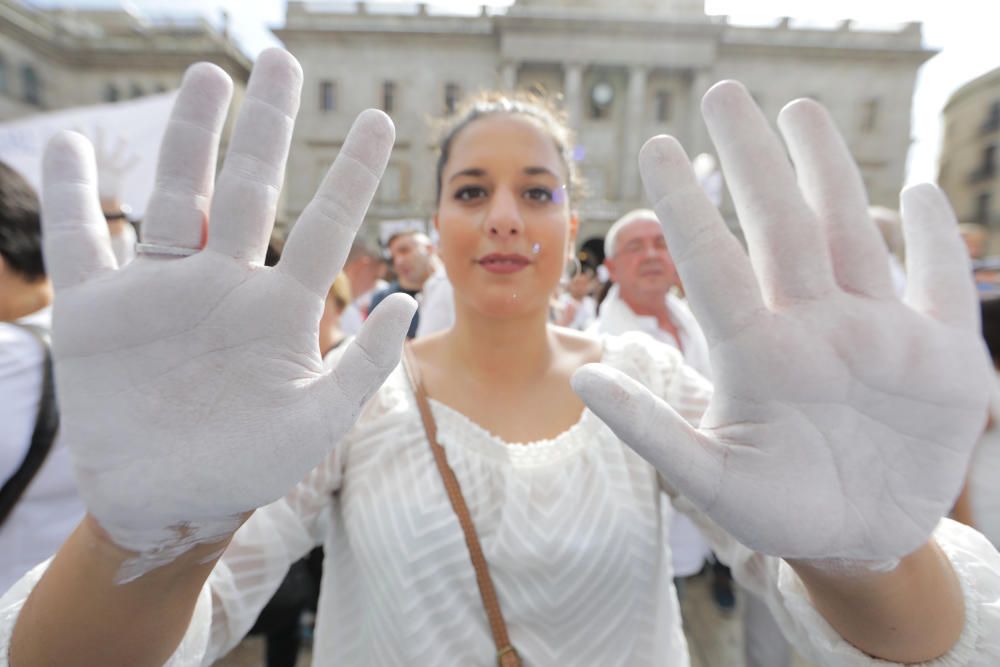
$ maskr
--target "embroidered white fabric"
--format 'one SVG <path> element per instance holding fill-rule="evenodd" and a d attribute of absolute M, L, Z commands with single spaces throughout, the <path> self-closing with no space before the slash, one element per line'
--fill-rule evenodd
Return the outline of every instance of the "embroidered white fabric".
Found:
<path fill-rule="evenodd" d="M 174 667 L 209 664 L 243 637 L 293 561 L 317 543 L 326 544 L 327 556 L 315 648 L 315 664 L 493 664 L 493 647 L 463 540 L 434 467 L 406 379 L 398 368 L 367 406 L 354 429 L 326 461 L 285 498 L 257 512 L 239 532 L 210 578 L 186 638 L 169 664 Z M 659 516 L 665 500 L 655 470 L 626 447 L 589 411 L 570 429 L 552 440 L 518 445 L 503 442 L 445 405 L 432 403 L 442 443 L 457 474 L 483 542 L 514 642 L 528 664 L 689 665 Z M 678 498 L 677 508 L 690 513 L 733 567 L 738 581 L 764 595 L 797 648 L 819 664 L 837 667 L 888 665 L 863 655 L 844 642 L 811 607 L 793 572 L 778 559 L 754 554 Z M 959 644 L 932 667 L 985 667 L 1000 664 L 1000 557 L 975 531 L 944 521 L 935 533 L 958 572 L 966 592 L 967 623 Z M 680 363 L 678 355 L 640 335 L 605 339 L 604 362 L 634 377 L 695 421 L 706 403 L 709 386 Z M 19 607 L 41 573 L 36 569 L 0 601 L 0 646 L 4 654 Z"/>

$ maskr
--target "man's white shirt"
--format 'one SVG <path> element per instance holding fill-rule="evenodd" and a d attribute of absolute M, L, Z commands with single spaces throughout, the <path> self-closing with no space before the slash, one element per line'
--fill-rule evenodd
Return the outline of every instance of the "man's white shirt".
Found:
<path fill-rule="evenodd" d="M 678 349 L 678 343 L 672 334 L 660 329 L 656 317 L 637 315 L 621 297 L 618 285 L 614 285 L 600 306 L 597 320 L 587 331 L 599 334 L 621 335 L 633 331 L 643 332 L 658 341 Z M 711 381 L 711 369 L 707 340 L 686 303 L 675 295 L 668 293 L 666 299 L 669 316 L 677 330 L 685 363 Z M 670 521 L 670 539 L 675 577 L 692 576 L 700 570 L 710 550 L 708 543 L 695 526 L 686 516 L 675 512 Z"/>
<path fill-rule="evenodd" d="M 678 348 L 678 344 L 673 335 L 660 328 L 655 317 L 636 314 L 621 297 L 619 287 L 614 285 L 600 306 L 599 318 L 590 331 L 614 335 L 619 335 L 632 331 L 639 331 L 647 334 L 656 340 Z M 712 377 L 707 340 L 685 301 L 669 292 L 665 298 L 669 315 L 678 332 L 685 363 L 711 381 Z"/>

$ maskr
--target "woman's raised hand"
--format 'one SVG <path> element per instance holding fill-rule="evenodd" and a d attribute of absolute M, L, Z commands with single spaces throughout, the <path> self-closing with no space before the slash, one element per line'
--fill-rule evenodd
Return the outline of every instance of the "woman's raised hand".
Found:
<path fill-rule="evenodd" d="M 160 151 L 156 185 L 142 229 L 147 253 L 118 271 L 99 204 L 92 147 L 82 136 L 64 132 L 51 141 L 44 158 L 43 221 L 47 267 L 55 285 L 54 350 L 63 436 L 71 448 L 80 491 L 87 508 L 118 545 L 139 553 L 120 578 L 130 579 L 172 559 L 194 545 L 228 538 L 249 511 L 279 498 L 316 466 L 352 425 L 362 406 L 395 366 L 415 305 L 409 297 L 390 298 L 374 313 L 333 372 L 325 373 L 319 353 L 317 329 L 326 293 L 343 263 L 388 159 L 394 136 L 392 122 L 382 113 L 368 110 L 357 119 L 333 166 L 295 226 L 276 268 L 261 265 L 275 217 L 302 81 L 301 67 L 288 53 L 274 49 L 261 54 L 253 70 L 221 172 L 215 179 L 217 151 L 233 85 L 219 67 L 195 64 L 185 75 Z"/>
<path fill-rule="evenodd" d="M 668 405 L 622 374 L 600 366 L 584 367 L 573 382 L 586 403 L 680 492 L 743 543 L 759 551 L 788 558 L 845 559 L 889 566 L 924 543 L 958 494 L 986 408 L 991 366 L 979 336 L 978 308 L 968 258 L 947 200 L 935 186 L 921 184 L 902 193 L 902 212 L 907 250 L 908 286 L 902 301 L 893 292 L 885 246 L 869 216 L 861 176 L 826 111 L 818 103 L 804 99 L 788 105 L 778 117 L 788 154 L 743 86 L 723 81 L 706 93 L 703 114 L 718 152 L 747 241 L 749 258 L 699 187 L 684 151 L 672 137 L 655 137 L 642 148 L 639 165 L 694 311 L 709 341 L 716 389 L 699 429 L 692 428 Z"/>

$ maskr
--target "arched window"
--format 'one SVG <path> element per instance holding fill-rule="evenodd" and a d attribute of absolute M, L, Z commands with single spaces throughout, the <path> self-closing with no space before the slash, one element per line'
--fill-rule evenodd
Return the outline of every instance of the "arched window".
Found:
<path fill-rule="evenodd" d="M 6 58 L 0 53 L 0 93 L 5 93 L 9 92 L 8 71 Z"/>
<path fill-rule="evenodd" d="M 130 94 L 131 98 L 139 98 L 145 95 L 144 89 L 137 83 L 132 83 L 130 87 Z"/>
<path fill-rule="evenodd" d="M 26 103 L 37 106 L 40 106 L 40 85 L 38 76 L 33 66 L 28 64 L 22 66 L 21 74 L 23 94 L 23 99 Z"/>
<path fill-rule="evenodd" d="M 117 86 L 113 83 L 108 83 L 105 89 L 104 96 L 104 100 L 107 102 L 117 102 L 120 98 L 120 92 Z"/>

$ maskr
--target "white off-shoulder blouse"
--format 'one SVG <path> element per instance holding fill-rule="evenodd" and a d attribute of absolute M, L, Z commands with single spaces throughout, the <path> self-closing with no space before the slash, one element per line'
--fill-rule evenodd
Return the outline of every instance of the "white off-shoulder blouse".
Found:
<path fill-rule="evenodd" d="M 289 565 L 319 543 L 325 545 L 326 557 L 314 646 L 314 665 L 495 665 L 494 647 L 463 537 L 434 464 L 403 368 L 397 368 L 364 410 L 356 426 L 319 467 L 283 499 L 256 512 L 237 535 L 207 581 L 186 636 L 167 665 L 175 667 L 209 664 L 241 640 L 281 581 Z M 595 415 L 585 409 L 578 423 L 551 440 L 507 444 L 446 405 L 431 400 L 440 440 L 460 483 L 481 540 L 513 642 L 526 665 L 648 665 L 686 667 L 689 663 L 672 577 L 668 542 L 662 517 L 670 502 L 654 469 L 622 443 Z M 837 667 L 886 665 L 850 647 L 814 610 L 793 571 L 780 560 L 748 551 L 678 498 L 676 508 L 693 515 L 723 559 L 732 564 L 736 578 L 767 600 L 784 631 L 803 654 L 819 664 Z M 935 534 L 959 574 L 966 596 L 966 625 L 959 643 L 933 666 L 995 667 L 1000 664 L 1000 555 L 975 531 L 944 520 Z M 711 392 L 710 384 L 684 365 L 679 353 L 640 334 L 603 338 L 603 361 L 637 379 L 695 423 L 701 417 Z M 0 657 L 3 665 L 12 628 L 23 602 L 45 566 L 34 569 L 0 600 Z"/>

